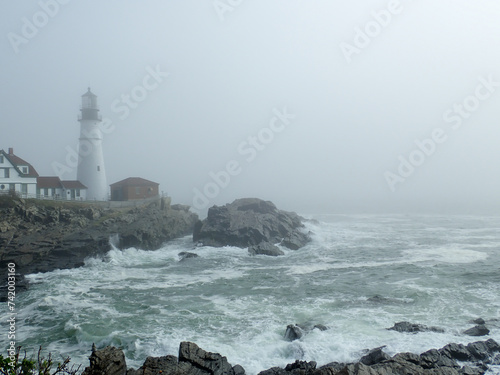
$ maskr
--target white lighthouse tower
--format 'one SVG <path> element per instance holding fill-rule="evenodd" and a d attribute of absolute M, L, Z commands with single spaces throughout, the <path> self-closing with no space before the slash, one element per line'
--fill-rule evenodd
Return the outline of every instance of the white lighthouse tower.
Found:
<path fill-rule="evenodd" d="M 82 97 L 81 115 L 79 115 L 80 129 L 79 148 L 78 152 L 79 158 L 79 162 L 77 170 L 77 179 L 87 187 L 87 199 L 103 201 L 108 200 L 108 187 L 106 178 L 102 148 L 102 134 L 98 124 L 102 121 L 97 103 L 97 96 L 93 94 L 89 87 L 88 90 Z"/>

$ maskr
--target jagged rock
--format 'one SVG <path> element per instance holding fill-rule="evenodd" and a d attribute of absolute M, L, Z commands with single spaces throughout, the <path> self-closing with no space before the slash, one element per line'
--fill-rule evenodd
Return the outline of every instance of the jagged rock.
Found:
<path fill-rule="evenodd" d="M 97 351 L 94 345 L 92 352 L 89 358 L 90 362 L 90 366 L 83 371 L 82 375 L 126 375 L 127 369 L 125 358 L 123 351 L 115 347 L 109 346 Z"/>
<path fill-rule="evenodd" d="M 293 363 L 287 364 L 285 368 L 275 367 L 261 372 L 257 375 L 299 375 L 312 374 L 316 369 L 317 362 L 313 361 L 309 362 L 297 360 Z"/>
<path fill-rule="evenodd" d="M 279 256 L 284 255 L 284 252 L 278 248 L 278 247 L 267 242 L 263 242 L 258 245 L 250 246 L 248 249 L 249 254 L 252 255 L 258 255 Z"/>
<path fill-rule="evenodd" d="M 471 323 L 478 325 L 482 325 L 486 324 L 485 320 L 481 318 L 479 318 L 475 319 L 468 322 Z"/>
<path fill-rule="evenodd" d="M 191 364 L 196 369 L 200 372 L 190 372 L 190 374 L 197 375 L 205 374 L 216 375 L 244 375 L 245 372 L 241 366 L 237 365 L 233 367 L 228 362 L 226 357 L 224 357 L 217 353 L 208 352 L 200 348 L 195 344 L 191 342 L 181 342 L 179 350 L 179 362 L 186 362 Z"/>
<path fill-rule="evenodd" d="M 416 324 L 404 321 L 405 322 L 400 322 L 396 323 L 393 327 L 387 329 L 390 330 L 394 330 L 398 332 L 418 333 L 419 332 L 433 332 L 442 333 L 445 331 L 444 330 L 438 327 L 431 327 L 419 324 Z"/>
<path fill-rule="evenodd" d="M 302 324 L 291 324 L 287 326 L 284 336 L 284 339 L 288 341 L 293 341 L 302 338 L 306 334 L 313 330 L 313 329 L 317 329 L 321 331 L 324 331 L 328 329 L 327 327 L 321 324 L 314 324 L 310 322 L 307 322 Z"/>
<path fill-rule="evenodd" d="M 360 359 L 360 362 L 366 365 L 373 365 L 381 362 L 387 360 L 389 360 L 391 357 L 385 353 L 383 351 L 384 346 L 376 348 L 375 348 L 371 350 L 365 355 Z"/>
<path fill-rule="evenodd" d="M 288 325 L 285 332 L 284 336 L 285 340 L 289 341 L 293 341 L 301 338 L 304 334 L 304 330 L 299 325 L 293 324 L 295 325 Z"/>
<path fill-rule="evenodd" d="M 310 240 L 309 235 L 303 232 L 302 218 L 295 213 L 278 210 L 273 203 L 255 198 L 236 199 L 233 203 L 222 206 L 214 206 L 210 208 L 206 219 L 196 224 L 193 233 L 193 241 L 201 242 L 205 245 L 218 247 L 227 246 L 234 246 L 244 248 L 266 242 L 274 244 L 280 242 L 285 246 L 292 249 L 297 249 L 307 244 Z"/>
<path fill-rule="evenodd" d="M 474 336 L 484 336 L 489 334 L 490 332 L 488 328 L 483 324 L 479 324 L 463 332 L 465 335 Z"/>
<path fill-rule="evenodd" d="M 195 253 L 187 252 L 181 252 L 177 255 L 180 257 L 180 261 L 190 258 L 195 258 L 199 257 L 199 255 Z"/>

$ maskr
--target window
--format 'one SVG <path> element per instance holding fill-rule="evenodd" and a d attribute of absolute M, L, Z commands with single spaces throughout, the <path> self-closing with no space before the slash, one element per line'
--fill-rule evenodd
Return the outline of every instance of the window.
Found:
<path fill-rule="evenodd" d="M 4 162 L 4 156 L 2 155 L 0 155 L 0 164 L 3 164 Z"/>
<path fill-rule="evenodd" d="M 10 170 L 9 168 L 5 168 L 4 171 L 4 177 L 6 178 L 10 178 Z"/>
<path fill-rule="evenodd" d="M 48 188 L 44 188 L 44 196 L 48 196 Z"/>
<path fill-rule="evenodd" d="M 100 166 L 97 166 L 97 170 L 99 173 L 100 169 Z"/>
<path fill-rule="evenodd" d="M 22 173 L 24 174 L 28 174 L 28 168 L 27 166 L 23 166 L 22 169 Z"/>
<path fill-rule="evenodd" d="M 76 197 L 80 197 L 80 189 L 76 189 Z"/>
<path fill-rule="evenodd" d="M 135 191 L 136 195 L 139 195 L 140 193 L 140 187 L 135 187 Z"/>
<path fill-rule="evenodd" d="M 27 194 L 28 192 L 28 184 L 24 183 L 22 183 L 21 186 L 21 193 L 23 194 Z"/>

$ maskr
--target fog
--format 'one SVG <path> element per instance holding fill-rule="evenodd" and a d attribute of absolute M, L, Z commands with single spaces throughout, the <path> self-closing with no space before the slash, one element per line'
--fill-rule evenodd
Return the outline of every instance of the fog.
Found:
<path fill-rule="evenodd" d="M 47 0 L 24 2 L 1 1 L 0 75 L 1 149 L 14 148 L 15 154 L 32 163 L 40 175 L 76 179 L 76 168 L 67 165 L 68 154 L 78 146 L 80 99 L 89 86 L 98 97 L 101 115 L 108 121 L 103 143 L 108 183 L 131 177 L 141 177 L 160 183 L 160 190 L 171 196 L 174 203 L 190 204 L 203 216 L 208 206 L 224 204 L 241 197 L 256 197 L 273 201 L 278 207 L 303 213 L 497 213 L 500 209 L 500 3 L 492 0 L 405 0 L 367 1 L 305 0 L 151 0 L 142 2 L 127 0 L 88 1 Z"/>

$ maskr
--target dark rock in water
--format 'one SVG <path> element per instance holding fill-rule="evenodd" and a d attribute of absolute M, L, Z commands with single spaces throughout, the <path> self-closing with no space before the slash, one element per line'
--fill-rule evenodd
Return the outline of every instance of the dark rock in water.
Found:
<path fill-rule="evenodd" d="M 382 346 L 371 350 L 365 355 L 360 359 L 360 362 L 366 365 L 373 365 L 389 359 L 392 358 L 381 350 L 386 346 Z"/>
<path fill-rule="evenodd" d="M 199 255 L 195 253 L 187 252 L 181 252 L 177 255 L 182 259 L 180 259 L 181 261 L 189 258 L 195 258 L 199 257 Z"/>
<path fill-rule="evenodd" d="M 248 249 L 249 254 L 252 255 L 258 255 L 279 256 L 284 255 L 284 252 L 278 248 L 278 247 L 267 242 L 263 242 L 258 245 L 250 246 Z"/>
<path fill-rule="evenodd" d="M 432 332 L 443 333 L 444 331 L 445 330 L 438 327 L 431 327 L 419 324 L 415 324 L 407 322 L 398 322 L 392 327 L 387 329 L 390 330 L 394 330 L 398 332 L 418 333 L 419 332 Z"/>
<path fill-rule="evenodd" d="M 489 334 L 490 332 L 488 328 L 483 324 L 479 324 L 474 327 L 467 330 L 463 332 L 465 335 L 474 336 L 484 336 Z"/>
<path fill-rule="evenodd" d="M 109 346 L 99 350 L 95 350 L 95 345 L 89 358 L 90 362 L 90 366 L 83 371 L 82 375 L 126 375 L 127 369 L 125 357 L 123 351 L 115 347 Z"/>
<path fill-rule="evenodd" d="M 293 341 L 302 338 L 306 334 L 313 330 L 313 329 L 317 329 L 321 331 L 325 331 L 329 328 L 321 324 L 313 324 L 309 322 L 304 324 L 292 324 L 287 326 L 284 336 L 284 339 L 288 341 Z"/>
<path fill-rule="evenodd" d="M 291 249 L 297 249 L 305 245 L 310 241 L 310 237 L 303 230 L 302 218 L 295 213 L 278 210 L 273 203 L 255 198 L 236 199 L 233 203 L 222 206 L 214 206 L 210 208 L 206 219 L 196 224 L 194 228 L 193 237 L 194 242 L 201 241 L 204 245 L 217 247 L 228 246 L 234 246 L 244 248 L 260 244 L 262 242 L 267 242 L 272 244 L 280 243 Z"/>
<path fill-rule="evenodd" d="M 321 331 L 326 331 L 328 328 L 325 326 L 321 324 L 317 324 L 315 325 L 314 325 L 313 329 L 319 329 Z"/>
<path fill-rule="evenodd" d="M 472 323 L 478 325 L 482 325 L 486 324 L 485 320 L 481 318 L 477 318 L 477 319 L 472 320 L 468 323 Z"/>
<path fill-rule="evenodd" d="M 192 365 L 197 371 L 187 372 L 187 373 L 199 375 L 203 374 L 218 375 L 244 375 L 245 371 L 241 366 L 237 365 L 233 367 L 228 362 L 226 357 L 224 357 L 217 353 L 213 353 L 205 351 L 197 346 L 196 344 L 189 342 L 181 342 L 179 350 L 179 363 L 186 362 Z"/>
<path fill-rule="evenodd" d="M 288 325 L 284 336 L 285 340 L 289 341 L 293 341 L 301 338 L 304 334 L 304 330 L 300 327 L 297 325 Z"/>

